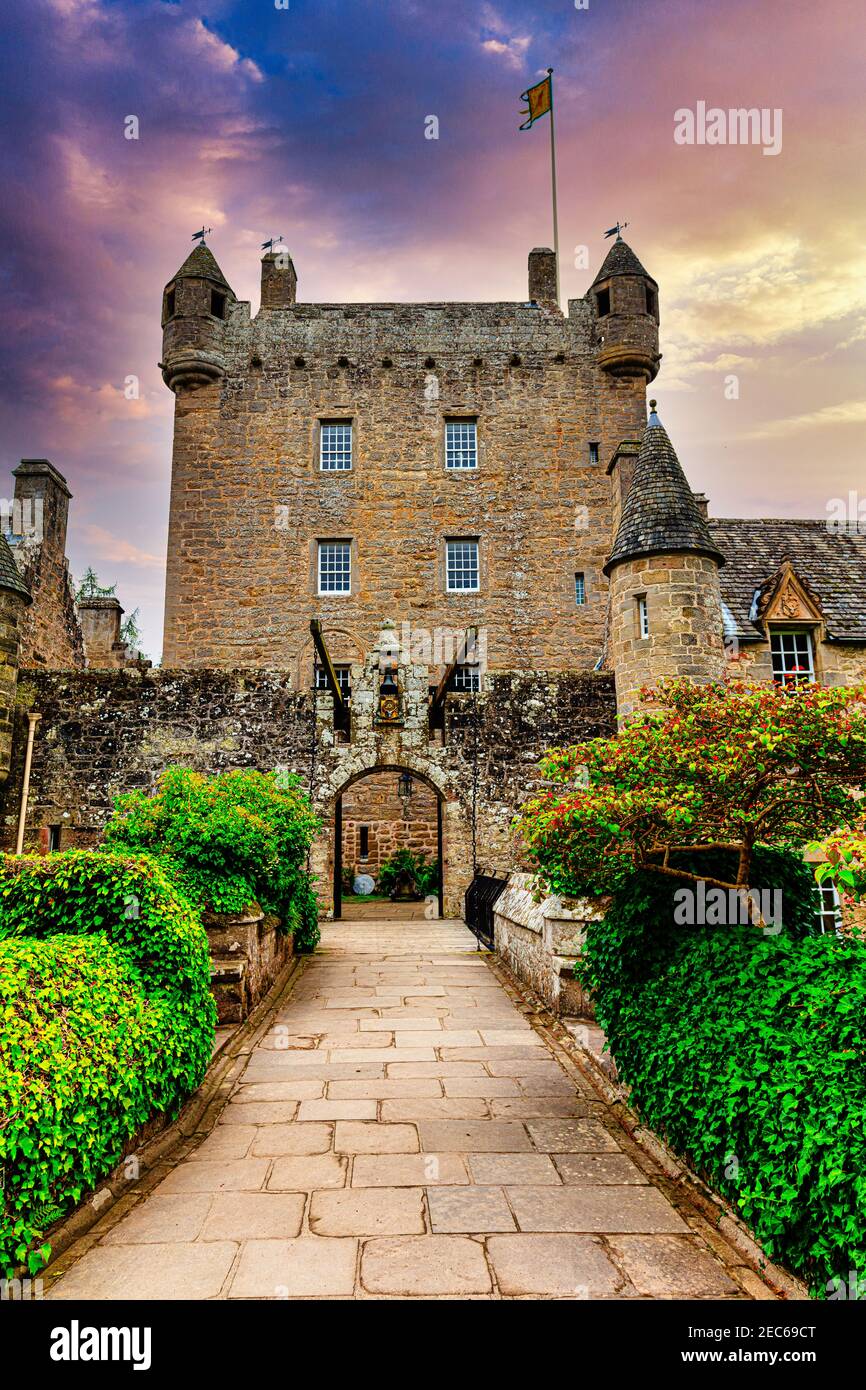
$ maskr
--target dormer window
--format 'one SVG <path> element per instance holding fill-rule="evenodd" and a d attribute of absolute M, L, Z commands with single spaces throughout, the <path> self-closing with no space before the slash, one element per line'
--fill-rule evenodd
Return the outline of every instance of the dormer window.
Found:
<path fill-rule="evenodd" d="M 772 632 L 770 641 L 773 677 L 774 683 L 787 687 L 812 682 L 815 678 L 812 633 L 807 630 L 791 630 Z"/>
<path fill-rule="evenodd" d="M 598 317 L 601 318 L 609 315 L 611 311 L 610 294 L 610 288 L 596 291 L 596 302 Z"/>
<path fill-rule="evenodd" d="M 225 319 L 227 296 L 222 292 L 215 290 L 211 290 L 211 298 L 210 311 L 212 316 L 221 319 Z"/>

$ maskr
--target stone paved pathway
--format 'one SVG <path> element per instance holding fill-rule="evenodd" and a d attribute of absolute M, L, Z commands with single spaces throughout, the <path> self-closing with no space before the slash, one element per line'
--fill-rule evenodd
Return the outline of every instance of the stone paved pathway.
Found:
<path fill-rule="evenodd" d="M 212 1132 L 123 1218 L 109 1212 L 84 1253 L 52 1287 L 50 1298 L 268 1299 L 326 1297 L 510 1298 L 771 1297 L 736 1253 L 713 1233 L 619 1126 L 588 1081 L 567 1072 L 475 948 L 475 941 L 460 922 L 382 922 L 332 924 L 255 1050 Z"/>

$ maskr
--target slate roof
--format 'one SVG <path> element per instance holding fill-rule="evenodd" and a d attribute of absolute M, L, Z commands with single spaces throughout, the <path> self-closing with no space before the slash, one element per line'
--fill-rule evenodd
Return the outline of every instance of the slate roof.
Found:
<path fill-rule="evenodd" d="M 631 485 L 624 504 L 613 548 L 603 571 L 608 574 L 617 562 L 639 556 L 686 551 L 708 555 L 723 564 L 725 559 L 712 538 L 666 431 L 653 410 L 642 440 Z"/>
<path fill-rule="evenodd" d="M 643 276 L 656 284 L 652 276 L 647 272 L 630 246 L 629 246 L 619 235 L 612 245 L 600 269 L 593 282 L 593 286 L 612 276 L 622 274 Z"/>
<path fill-rule="evenodd" d="M 197 277 L 206 278 L 222 285 L 229 289 L 231 288 L 225 278 L 215 258 L 209 248 L 203 244 L 199 244 L 191 252 L 172 280 L 184 277 Z"/>
<path fill-rule="evenodd" d="M 29 588 L 19 572 L 11 549 L 4 535 L 0 535 L 0 589 L 16 591 L 25 597 L 28 603 L 33 601 Z"/>
<path fill-rule="evenodd" d="M 785 559 L 790 561 L 799 579 L 804 580 L 822 609 L 828 640 L 866 643 L 866 533 L 836 527 L 829 529 L 825 521 L 790 519 L 711 519 L 708 524 L 712 539 L 725 555 L 726 564 L 720 575 L 721 594 L 733 624 L 731 631 L 744 640 L 759 640 L 764 634 L 751 616 L 756 592 L 773 577 Z"/>

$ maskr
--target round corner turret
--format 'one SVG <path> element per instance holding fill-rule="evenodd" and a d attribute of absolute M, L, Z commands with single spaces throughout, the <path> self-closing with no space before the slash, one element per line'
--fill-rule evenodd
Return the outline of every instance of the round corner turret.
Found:
<path fill-rule="evenodd" d="M 618 235 L 587 295 L 595 317 L 596 360 L 601 368 L 613 376 L 643 379 L 647 384 L 653 381 L 658 373 L 661 357 L 659 350 L 659 288 L 630 247 Z"/>
<path fill-rule="evenodd" d="M 220 381 L 226 373 L 223 346 L 226 319 L 236 298 L 210 250 L 202 244 L 196 247 L 176 274 L 165 286 L 162 301 L 163 352 L 161 365 L 164 382 L 173 391 L 194 389 Z"/>

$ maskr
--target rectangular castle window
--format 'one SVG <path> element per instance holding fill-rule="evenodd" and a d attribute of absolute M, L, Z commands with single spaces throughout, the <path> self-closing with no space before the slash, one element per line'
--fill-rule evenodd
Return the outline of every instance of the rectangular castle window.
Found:
<path fill-rule="evenodd" d="M 599 442 L 590 442 L 589 447 L 589 460 L 590 464 L 598 464 L 599 460 Z"/>
<path fill-rule="evenodd" d="M 347 420 L 341 421 L 322 421 L 320 427 L 320 471 L 346 471 L 352 468 L 352 422 Z"/>
<path fill-rule="evenodd" d="M 166 293 L 166 301 L 165 308 L 166 318 L 168 319 L 174 316 L 176 307 L 176 291 L 173 289 Z"/>
<path fill-rule="evenodd" d="M 645 286 L 646 306 L 646 313 L 655 318 L 657 313 L 657 298 L 655 292 L 649 286 Z"/>
<path fill-rule="evenodd" d="M 638 634 L 641 639 L 648 639 L 650 635 L 647 595 L 640 595 L 636 597 L 636 606 L 637 626 Z"/>
<path fill-rule="evenodd" d="M 369 859 L 369 826 L 363 825 L 359 827 L 359 857 L 363 860 Z"/>
<path fill-rule="evenodd" d="M 611 309 L 610 294 L 610 289 L 601 289 L 596 292 L 596 302 L 598 317 L 600 318 L 609 315 Z"/>
<path fill-rule="evenodd" d="M 586 604 L 586 591 L 585 576 L 583 572 L 575 572 L 575 599 L 576 605 L 581 606 Z"/>
<path fill-rule="evenodd" d="M 820 918 L 822 934 L 834 934 L 838 936 L 842 935 L 842 924 L 841 901 L 837 890 L 832 882 L 824 882 L 819 886 L 820 900 Z"/>
<path fill-rule="evenodd" d="M 446 588 L 448 592 L 477 592 L 479 588 L 479 552 L 478 541 L 474 539 L 455 539 L 446 541 Z"/>
<path fill-rule="evenodd" d="M 225 319 L 225 314 L 227 298 L 225 294 L 216 290 L 211 290 L 211 307 L 210 311 L 212 316 L 221 319 Z"/>
<path fill-rule="evenodd" d="M 474 693 L 479 692 L 481 687 L 480 674 L 480 669 L 477 664 L 461 663 L 455 669 L 450 686 L 451 690 L 461 693 Z"/>
<path fill-rule="evenodd" d="M 334 665 L 334 671 L 341 691 L 345 699 L 350 700 L 351 696 L 351 673 L 349 665 Z M 324 667 L 316 664 L 314 669 L 315 673 L 315 690 L 325 690 L 329 687 Z"/>
<path fill-rule="evenodd" d="M 446 469 L 477 469 L 477 424 L 475 420 L 459 419 L 445 421 L 445 443 Z"/>
<path fill-rule="evenodd" d="M 318 546 L 318 591 L 320 595 L 337 594 L 347 594 L 351 592 L 351 543 L 347 541 L 319 541 Z"/>
<path fill-rule="evenodd" d="M 787 685 L 806 683 L 815 680 L 812 641 L 811 634 L 807 631 L 784 631 L 771 633 L 771 652 L 773 679 L 776 684 Z"/>
<path fill-rule="evenodd" d="M 57 824 L 48 826 L 48 852 L 51 853 L 59 851 L 61 847 L 61 825 Z"/>

